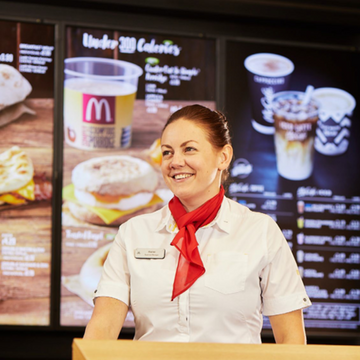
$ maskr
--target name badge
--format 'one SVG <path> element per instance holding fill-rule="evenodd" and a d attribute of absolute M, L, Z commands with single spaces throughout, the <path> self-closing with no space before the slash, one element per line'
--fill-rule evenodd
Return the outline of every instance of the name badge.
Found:
<path fill-rule="evenodd" d="M 153 248 L 137 248 L 136 250 L 135 248 L 134 254 L 136 259 L 164 259 L 165 257 L 165 249 Z"/>

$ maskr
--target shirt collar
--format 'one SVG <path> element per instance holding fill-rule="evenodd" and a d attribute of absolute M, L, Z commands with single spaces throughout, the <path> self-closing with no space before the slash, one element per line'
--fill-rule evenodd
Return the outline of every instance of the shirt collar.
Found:
<path fill-rule="evenodd" d="M 229 217 L 230 213 L 228 200 L 225 195 L 218 213 L 213 221 L 204 227 L 205 228 L 209 227 L 216 226 L 221 230 L 228 233 L 230 232 L 230 224 Z M 169 208 L 167 204 L 162 210 L 162 215 L 159 223 L 155 230 L 158 232 L 165 228 L 168 232 L 173 233 L 178 232 L 178 228 Z"/>
<path fill-rule="evenodd" d="M 163 228 L 167 228 L 168 229 L 172 223 L 176 223 L 175 222 L 171 214 L 171 212 L 168 206 L 168 204 L 161 209 L 161 216 L 160 221 L 155 230 L 156 232 L 160 232 Z"/>
<path fill-rule="evenodd" d="M 230 215 L 229 204 L 228 200 L 225 195 L 218 213 L 213 221 L 209 224 L 204 227 L 216 226 L 221 230 L 227 233 L 231 232 L 230 231 L 230 220 L 229 222 Z"/>

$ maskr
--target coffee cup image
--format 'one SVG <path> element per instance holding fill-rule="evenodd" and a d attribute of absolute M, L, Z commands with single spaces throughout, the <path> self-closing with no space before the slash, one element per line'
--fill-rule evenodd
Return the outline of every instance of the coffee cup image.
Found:
<path fill-rule="evenodd" d="M 143 71 L 138 65 L 124 61 L 104 58 L 86 57 L 65 58 L 64 105 L 64 126 L 65 142 L 73 147 L 85 150 L 94 150 L 128 148 L 131 144 L 133 111 L 139 77 L 142 75 Z"/>
<path fill-rule="evenodd" d="M 272 105 L 273 95 L 278 92 L 286 90 L 289 88 L 290 77 L 294 69 L 294 65 L 292 61 L 281 55 L 269 53 L 257 53 L 249 56 L 245 59 L 244 64 L 248 74 L 248 82 L 251 98 L 252 118 L 251 122 L 254 129 L 258 132 L 266 135 L 270 135 L 274 134 L 274 124 L 272 110 Z"/>
<path fill-rule="evenodd" d="M 315 89 L 312 96 L 319 103 L 319 116 L 318 127 L 316 131 L 315 148 L 319 153 L 330 156 L 340 155 L 346 152 L 349 145 L 351 129 L 351 117 L 356 104 L 356 102 L 353 96 L 342 89 L 327 87 Z"/>
<path fill-rule="evenodd" d="M 304 244 L 304 240 L 305 236 L 304 233 L 298 233 L 297 236 L 297 241 L 299 245 L 303 245 Z"/>
<path fill-rule="evenodd" d="M 296 258 L 298 263 L 302 263 L 304 261 L 305 255 L 304 251 L 302 250 L 298 250 L 296 254 Z"/>
<path fill-rule="evenodd" d="M 304 201 L 301 200 L 297 202 L 297 207 L 298 213 L 302 214 L 303 213 L 304 213 L 305 204 Z"/>
<path fill-rule="evenodd" d="M 314 142 L 318 117 L 318 104 L 312 98 L 308 101 L 303 101 L 306 93 L 298 91 L 285 91 L 274 95 L 272 104 L 275 130 L 274 138 L 278 173 L 283 177 L 290 180 L 303 180 L 309 178 L 313 172 L 314 149 Z"/>

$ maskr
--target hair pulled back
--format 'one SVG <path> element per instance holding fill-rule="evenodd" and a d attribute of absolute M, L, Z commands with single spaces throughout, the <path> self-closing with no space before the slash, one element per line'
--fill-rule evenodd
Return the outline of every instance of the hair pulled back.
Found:
<path fill-rule="evenodd" d="M 208 141 L 218 150 L 222 149 L 227 144 L 231 145 L 231 139 L 228 122 L 224 114 L 219 111 L 210 109 L 201 105 L 196 104 L 181 108 L 172 114 L 168 119 L 162 131 L 162 134 L 167 126 L 179 119 L 183 119 L 194 122 L 204 130 L 207 136 Z M 225 182 L 229 175 L 228 168 L 222 172 L 222 183 Z"/>

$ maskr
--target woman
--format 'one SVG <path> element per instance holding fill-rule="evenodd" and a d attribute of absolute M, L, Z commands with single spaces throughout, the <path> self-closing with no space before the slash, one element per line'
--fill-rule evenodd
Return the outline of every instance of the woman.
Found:
<path fill-rule="evenodd" d="M 271 218 L 264 214 L 252 212 L 247 208 L 225 197 L 222 183 L 226 178 L 233 153 L 227 121 L 222 114 L 199 105 L 181 108 L 170 117 L 163 130 L 161 139 L 162 157 L 161 170 L 166 183 L 175 196 L 168 205 L 156 212 L 132 218 L 120 228 L 105 264 L 102 278 L 97 289 L 94 312 L 85 332 L 84 338 L 117 339 L 130 304 L 135 317 L 135 339 L 151 341 L 215 342 L 232 343 L 261 343 L 262 314 L 269 316 L 276 342 L 304 344 L 306 340 L 301 309 L 311 304 L 307 296 L 290 249 L 279 228 Z"/>

